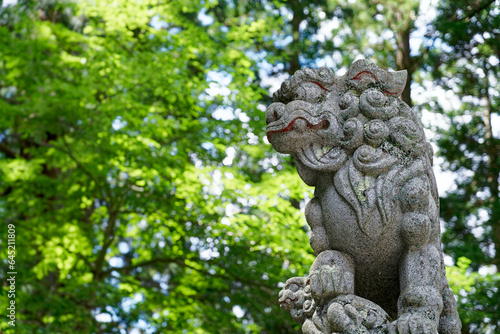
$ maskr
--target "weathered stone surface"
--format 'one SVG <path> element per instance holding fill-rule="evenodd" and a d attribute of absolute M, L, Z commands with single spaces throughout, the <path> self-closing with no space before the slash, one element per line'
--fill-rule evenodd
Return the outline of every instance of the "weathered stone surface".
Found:
<path fill-rule="evenodd" d="M 291 278 L 280 293 L 280 306 L 302 325 L 303 333 L 400 333 L 451 334 L 460 333 L 461 324 L 457 314 L 455 301 L 446 281 L 440 238 L 438 194 L 432 168 L 432 149 L 425 139 L 422 126 L 408 105 L 398 98 L 406 83 L 406 71 L 388 72 L 365 60 L 357 60 L 344 76 L 336 77 L 329 68 L 300 70 L 281 85 L 266 113 L 268 139 L 276 150 L 294 156 L 299 174 L 305 183 L 315 187 L 315 196 L 306 206 L 306 219 L 311 228 L 310 243 L 317 257 L 308 276 Z"/>

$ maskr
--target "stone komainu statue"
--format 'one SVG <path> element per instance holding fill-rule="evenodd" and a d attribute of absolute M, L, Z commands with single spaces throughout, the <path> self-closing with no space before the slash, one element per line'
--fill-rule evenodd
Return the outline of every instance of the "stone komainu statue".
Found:
<path fill-rule="evenodd" d="M 317 257 L 307 277 L 296 277 L 289 279 L 280 294 L 279 302 L 282 308 L 289 311 L 294 320 L 301 322 L 303 333 L 402 333 L 449 334 L 460 333 L 461 324 L 457 313 L 455 300 L 447 282 L 441 249 L 438 194 L 432 168 L 432 149 L 425 139 L 422 126 L 408 105 L 398 98 L 406 83 L 406 71 L 388 72 L 365 60 L 355 61 L 344 76 L 336 78 L 329 68 L 300 70 L 288 79 L 274 95 L 274 101 L 266 111 L 267 133 L 269 141 L 277 151 L 294 156 L 298 173 L 305 183 L 315 187 L 314 197 L 306 207 L 306 219 L 311 228 L 310 243 Z"/>

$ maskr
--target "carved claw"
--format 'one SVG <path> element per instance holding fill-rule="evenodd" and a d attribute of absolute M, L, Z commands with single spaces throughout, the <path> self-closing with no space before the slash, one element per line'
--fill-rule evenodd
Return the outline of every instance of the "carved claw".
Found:
<path fill-rule="evenodd" d="M 354 293 L 354 278 L 352 273 L 344 271 L 343 267 L 337 266 L 323 265 L 317 270 L 311 271 L 309 278 L 312 296 L 318 304 L 324 304 L 337 296 L 343 294 L 349 294 Z"/>
<path fill-rule="evenodd" d="M 345 333 L 368 333 L 365 328 L 361 324 L 361 316 L 354 307 L 348 304 L 344 308 L 341 304 L 333 302 L 328 309 L 328 320 L 330 324 L 331 328 L 334 332 Z"/>
<path fill-rule="evenodd" d="M 357 296 L 351 295 L 343 295 L 334 299 L 328 307 L 327 313 L 328 325 L 328 332 L 351 334 L 351 333 L 368 334 L 385 334 L 387 326 L 390 320 L 386 312 L 376 304 Z"/>
<path fill-rule="evenodd" d="M 389 326 L 389 334 L 436 334 L 438 331 L 436 322 L 427 318 L 423 314 L 419 313 L 406 313 L 401 316 Z"/>

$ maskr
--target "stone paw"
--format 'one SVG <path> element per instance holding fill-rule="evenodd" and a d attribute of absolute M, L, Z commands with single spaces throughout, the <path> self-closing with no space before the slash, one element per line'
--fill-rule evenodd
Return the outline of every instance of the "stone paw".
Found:
<path fill-rule="evenodd" d="M 308 277 L 312 296 L 317 303 L 324 304 L 328 302 L 339 295 L 348 294 L 352 294 L 354 291 L 354 277 L 352 273 L 345 271 L 342 267 L 334 265 L 333 266 L 327 265 L 319 266 L 319 269 L 312 271 Z"/>
<path fill-rule="evenodd" d="M 353 306 L 349 305 L 342 306 L 341 304 L 333 302 L 328 309 L 328 319 L 330 323 L 331 329 L 336 333 L 369 333 L 365 326 L 362 325 L 362 316 Z"/>
<path fill-rule="evenodd" d="M 420 313 L 405 313 L 396 320 L 390 326 L 389 334 L 438 334 L 437 323 L 434 321 L 429 319 Z"/>
<path fill-rule="evenodd" d="M 370 301 L 354 295 L 343 295 L 334 299 L 329 306 L 327 311 L 328 327 L 328 332 L 348 334 L 356 333 L 357 334 L 380 334 L 384 333 L 390 320 L 386 312 L 376 304 Z"/>

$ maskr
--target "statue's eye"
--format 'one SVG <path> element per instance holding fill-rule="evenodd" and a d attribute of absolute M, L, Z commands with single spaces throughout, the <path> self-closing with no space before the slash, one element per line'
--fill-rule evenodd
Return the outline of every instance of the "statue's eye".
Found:
<path fill-rule="evenodd" d="M 320 101 L 324 93 L 324 90 L 316 84 L 311 82 L 306 82 L 301 85 L 295 89 L 295 92 L 293 98 L 295 100 L 301 100 L 312 103 L 315 103 Z"/>
<path fill-rule="evenodd" d="M 300 286 L 296 283 L 290 283 L 288 287 L 288 289 L 292 291 L 293 292 L 295 292 L 299 290 L 300 288 Z"/>

